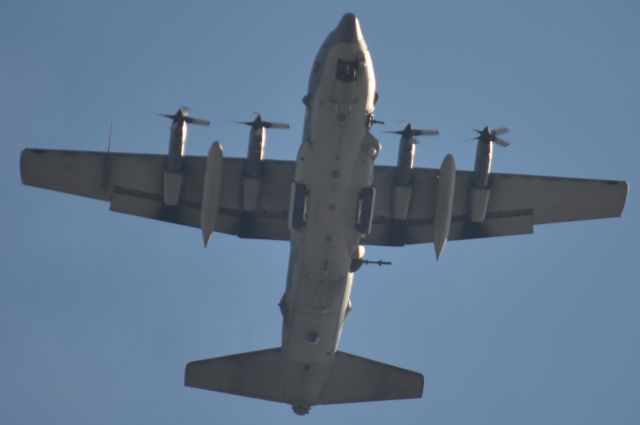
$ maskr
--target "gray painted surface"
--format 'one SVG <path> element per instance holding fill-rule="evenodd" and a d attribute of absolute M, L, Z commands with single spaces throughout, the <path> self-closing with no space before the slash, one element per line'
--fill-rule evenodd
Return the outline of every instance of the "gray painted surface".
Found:
<path fill-rule="evenodd" d="M 319 364 L 319 375 L 307 379 L 313 385 L 297 386 L 301 381 L 294 371 L 289 384 L 285 401 L 300 404 L 314 404 L 322 400 L 320 390 L 331 369 L 321 366 L 334 358 L 348 301 L 352 276 L 344 271 L 362 236 L 351 228 L 356 206 L 347 200 L 356 200 L 358 190 L 371 184 L 374 179 L 371 137 L 362 124 L 350 119 L 355 112 L 348 105 L 354 105 L 358 92 L 339 81 L 333 88 L 333 96 L 340 100 L 327 108 L 317 96 L 321 89 L 309 99 L 312 111 L 305 126 L 307 130 L 295 172 L 295 181 L 306 184 L 311 190 L 309 218 L 304 231 L 292 234 L 292 254 L 286 304 L 291 310 L 286 316 L 294 318 L 294 325 L 285 325 L 283 355 L 294 364 Z M 157 174 L 144 173 L 147 164 L 155 163 L 159 171 L 163 167 L 162 157 L 156 156 L 25 151 L 22 164 L 23 179 L 25 183 L 112 201 L 112 209 L 192 225 L 194 220 L 181 210 L 166 211 L 158 202 L 161 182 Z M 476 232 L 459 230 L 460 239 L 469 234 L 481 236 L 521 233 L 536 223 L 617 216 L 622 212 L 628 186 L 623 182 L 596 181 L 505 175 L 492 175 L 494 188 L 485 227 Z M 428 242 L 433 231 L 428 229 L 433 207 L 429 202 L 420 204 L 416 201 L 406 225 L 422 226 L 421 231 L 408 231 L 404 243 Z M 350 176 L 346 183 L 334 181 L 323 176 L 324 168 L 337 154 L 341 158 L 335 164 L 340 179 Z M 71 167 L 63 165 L 61 170 L 83 178 L 76 180 L 56 177 L 53 171 L 70 158 Z M 435 174 L 429 170 L 414 170 L 418 188 L 421 173 L 434 189 Z M 465 191 L 456 189 L 457 202 L 459 217 L 464 215 Z M 336 219 L 323 210 L 333 204 L 334 198 L 346 208 L 336 208 L 339 215 Z M 35 167 L 30 160 L 44 159 L 53 168 Z M 311 329 L 321 337 L 316 344 L 310 344 L 307 337 Z M 191 208 L 197 211 L 198 184 L 193 182 L 194 198 Z M 224 176 L 224 184 L 235 185 L 242 180 Z M 384 215 L 376 209 L 377 225 L 385 223 Z M 495 225 L 499 230 L 491 230 L 492 219 L 508 224 Z M 362 142 L 349 146 L 340 139 L 345 134 L 345 140 Z M 323 60 L 331 61 L 332 52 L 327 48 Z M 154 201 L 156 217 L 152 216 L 149 200 Z M 114 184 L 113 177 L 122 179 L 122 185 Z M 327 82 L 321 78 L 316 88 Z M 378 243 L 388 244 L 384 236 Z M 339 122 L 334 127 L 321 125 Z M 318 156 L 306 153 L 315 149 Z M 325 102 L 331 105 L 331 98 L 324 98 Z M 380 175 L 376 168 L 375 179 Z M 269 219 L 282 220 L 281 216 Z"/>

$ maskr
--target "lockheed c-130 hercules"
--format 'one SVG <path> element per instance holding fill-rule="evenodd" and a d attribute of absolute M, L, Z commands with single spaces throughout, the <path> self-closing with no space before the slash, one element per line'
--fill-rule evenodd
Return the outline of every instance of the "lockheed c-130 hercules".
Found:
<path fill-rule="evenodd" d="M 184 156 L 187 124 L 208 125 L 208 121 L 192 117 L 185 108 L 168 117 L 172 122 L 168 155 L 26 149 L 21 154 L 21 177 L 25 184 L 107 201 L 111 210 L 200 228 L 205 245 L 214 231 L 250 238 L 289 240 L 291 249 L 286 288 L 279 305 L 283 318 L 282 344 L 275 348 L 191 362 L 186 367 L 185 382 L 187 386 L 288 403 L 297 414 L 306 414 L 312 405 L 413 398 L 421 398 L 424 380 L 422 374 L 338 351 L 338 344 L 345 319 L 351 310 L 350 295 L 354 274 L 364 262 L 364 245 L 402 246 L 408 244 L 433 243 L 438 257 L 447 241 L 532 233 L 535 224 L 621 216 L 629 187 L 626 182 L 491 173 L 493 144 L 508 145 L 500 137 L 507 128 L 479 130 L 474 171 L 457 171 L 452 155 L 445 156 L 440 169 L 413 168 L 416 137 L 436 135 L 438 131 L 415 129 L 409 124 L 397 133 L 401 136 L 397 166 L 373 165 L 381 146 L 371 132 L 377 95 L 373 64 L 357 18 L 347 13 L 322 44 L 313 64 L 304 104 L 306 109 L 302 142 L 295 161 L 263 160 L 266 128 L 289 128 L 286 124 L 263 121 L 259 114 L 251 123 L 248 158 L 224 158 L 220 143 L 213 142 L 206 157 Z"/>

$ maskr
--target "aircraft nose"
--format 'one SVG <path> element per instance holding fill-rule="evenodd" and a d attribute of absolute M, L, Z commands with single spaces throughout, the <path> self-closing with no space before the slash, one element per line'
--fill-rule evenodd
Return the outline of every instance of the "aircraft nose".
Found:
<path fill-rule="evenodd" d="M 352 13 L 346 13 L 341 19 L 334 31 L 336 41 L 346 43 L 354 43 L 358 41 L 361 36 L 360 26 L 358 18 Z"/>

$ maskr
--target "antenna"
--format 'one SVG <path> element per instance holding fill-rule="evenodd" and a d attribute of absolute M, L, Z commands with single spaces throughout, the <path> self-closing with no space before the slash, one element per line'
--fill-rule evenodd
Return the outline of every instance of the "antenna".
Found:
<path fill-rule="evenodd" d="M 108 143 L 107 152 L 109 152 L 111 151 L 111 147 L 112 129 L 112 122 L 110 122 L 109 132 L 108 137 Z"/>

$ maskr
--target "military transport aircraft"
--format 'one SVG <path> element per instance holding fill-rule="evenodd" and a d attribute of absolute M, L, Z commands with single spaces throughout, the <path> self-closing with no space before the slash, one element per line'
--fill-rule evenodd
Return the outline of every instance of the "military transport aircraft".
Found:
<path fill-rule="evenodd" d="M 187 386 L 288 403 L 297 414 L 306 414 L 313 405 L 422 397 L 424 379 L 421 374 L 346 353 L 337 350 L 344 322 L 351 309 L 350 296 L 355 271 L 366 262 L 364 245 L 402 246 L 408 244 L 433 243 L 438 257 L 447 241 L 532 233 L 535 224 L 621 216 L 629 186 L 625 182 L 491 173 L 493 144 L 508 145 L 500 137 L 507 128 L 478 130 L 476 159 L 474 171 L 457 171 L 453 157 L 447 154 L 440 169 L 412 168 L 416 137 L 438 134 L 435 130 L 413 129 L 409 123 L 402 131 L 397 166 L 374 166 L 381 144 L 371 133 L 377 96 L 373 64 L 357 18 L 347 13 L 322 44 L 313 64 L 304 103 L 306 111 L 302 141 L 296 161 L 263 160 L 266 128 L 288 128 L 286 124 L 263 121 L 261 115 L 246 124 L 251 126 L 247 158 L 224 158 L 220 143 L 213 143 L 206 157 L 184 156 L 187 124 L 208 125 L 208 121 L 191 117 L 186 108 L 167 116 L 172 122 L 168 155 L 26 149 L 21 154 L 21 177 L 25 184 L 108 201 L 111 210 L 200 228 L 205 245 L 214 231 L 250 238 L 290 240 L 291 250 L 286 289 L 279 304 L 283 318 L 281 347 L 192 362 L 186 366 L 185 382 Z"/>

